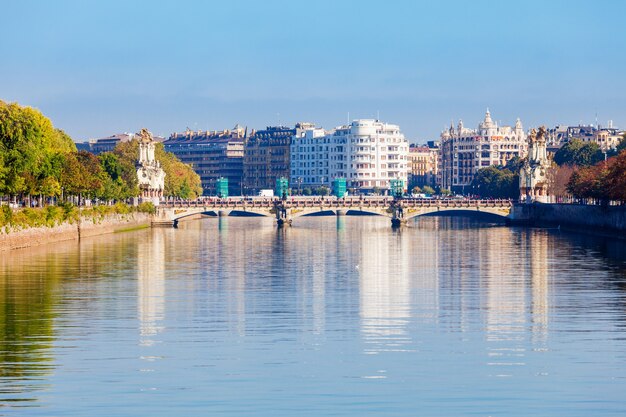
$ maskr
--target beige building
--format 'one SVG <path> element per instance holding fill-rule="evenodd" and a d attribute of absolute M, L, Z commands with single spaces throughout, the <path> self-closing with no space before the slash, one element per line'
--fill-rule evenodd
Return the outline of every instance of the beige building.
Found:
<path fill-rule="evenodd" d="M 616 148 L 619 144 L 623 137 L 623 133 L 617 131 L 617 129 L 608 128 L 604 129 L 595 130 L 593 133 L 592 141 L 597 143 L 600 147 L 603 152 Z"/>
<path fill-rule="evenodd" d="M 443 188 L 452 190 L 456 192 L 465 192 L 479 169 L 494 165 L 504 165 L 514 157 L 524 157 L 526 153 L 526 137 L 519 118 L 514 127 L 506 126 L 500 126 L 492 120 L 489 110 L 487 110 L 485 117 L 476 130 L 465 128 L 460 120 L 456 129 L 451 125 L 449 129 L 444 130 L 441 135 L 439 159 L 440 184 Z"/>
<path fill-rule="evenodd" d="M 411 144 L 409 148 L 409 172 L 408 177 L 409 191 L 416 186 L 422 187 L 426 185 L 433 187 L 436 186 L 438 171 L 438 156 L 439 150 L 438 146 L 432 146 Z"/>

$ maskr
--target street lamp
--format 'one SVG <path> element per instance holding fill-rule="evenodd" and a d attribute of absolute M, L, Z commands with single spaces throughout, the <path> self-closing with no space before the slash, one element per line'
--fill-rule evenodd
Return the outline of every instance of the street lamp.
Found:
<path fill-rule="evenodd" d="M 297 179 L 298 187 L 298 193 L 300 197 L 302 195 L 301 190 L 301 185 L 303 181 L 302 177 L 298 177 Z"/>

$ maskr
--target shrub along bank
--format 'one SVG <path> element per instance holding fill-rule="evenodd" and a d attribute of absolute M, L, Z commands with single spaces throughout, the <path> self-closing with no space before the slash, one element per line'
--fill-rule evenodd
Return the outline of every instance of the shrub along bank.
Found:
<path fill-rule="evenodd" d="M 49 206 L 42 208 L 27 208 L 15 210 L 6 205 L 1 206 L 0 215 L 0 234 L 7 234 L 31 228 L 44 227 L 52 228 L 66 223 L 75 224 L 81 221 L 91 220 L 95 223 L 103 219 L 107 216 L 116 214 L 121 215 L 136 213 L 154 214 L 157 210 L 152 203 L 146 202 L 136 206 L 132 206 L 120 203 L 113 205 L 101 205 L 80 209 L 72 204 L 67 203 L 57 206 Z"/>

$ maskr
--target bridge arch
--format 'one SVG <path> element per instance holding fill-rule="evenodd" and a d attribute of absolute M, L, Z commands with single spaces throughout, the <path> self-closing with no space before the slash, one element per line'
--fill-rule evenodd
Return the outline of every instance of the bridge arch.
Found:
<path fill-rule="evenodd" d="M 408 209 L 403 218 L 407 220 L 423 216 L 435 216 L 439 215 L 446 216 L 452 216 L 456 215 L 463 216 L 473 216 L 477 215 L 484 216 L 488 216 L 502 220 L 508 219 L 510 212 L 510 208 L 488 207 L 431 207 L 415 210 Z"/>

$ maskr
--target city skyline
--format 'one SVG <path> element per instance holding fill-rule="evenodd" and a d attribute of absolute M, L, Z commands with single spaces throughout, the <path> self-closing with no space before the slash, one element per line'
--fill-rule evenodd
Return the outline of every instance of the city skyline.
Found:
<path fill-rule="evenodd" d="M 626 127 L 625 80 L 621 74 L 626 58 L 618 53 L 626 44 L 618 25 L 608 18 L 626 12 L 626 5 L 619 2 L 527 2 L 513 5 L 486 2 L 430 4 L 394 3 L 385 8 L 374 2 L 294 4 L 280 1 L 215 3 L 186 2 L 180 6 L 135 2 L 84 3 L 67 1 L 60 4 L 37 2 L 7 4 L 0 20 L 0 53 L 7 65 L 0 67 L 0 99 L 37 107 L 78 142 L 147 127 L 157 135 L 168 136 L 187 127 L 193 130 L 218 130 L 241 124 L 257 130 L 272 125 L 309 121 L 328 129 L 357 118 L 377 118 L 400 126 L 410 143 L 420 143 L 438 138 L 443 128 L 462 119 L 466 126 L 476 126 L 488 107 L 497 123 L 513 125 L 518 116 L 526 127 L 545 125 L 607 124 L 610 119 L 616 127 Z"/>

